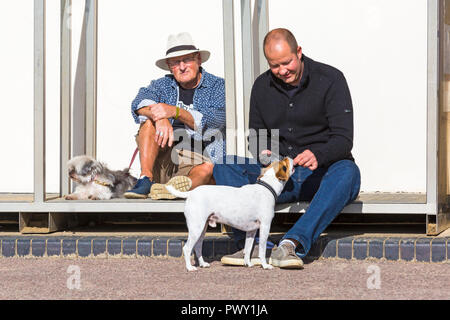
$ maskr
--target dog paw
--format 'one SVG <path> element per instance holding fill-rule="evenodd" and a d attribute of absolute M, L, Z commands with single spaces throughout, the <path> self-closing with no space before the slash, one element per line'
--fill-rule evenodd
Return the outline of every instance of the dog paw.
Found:
<path fill-rule="evenodd" d="M 271 270 L 275 268 L 271 265 L 267 264 L 268 265 L 262 265 L 262 268 L 266 270 Z"/>
<path fill-rule="evenodd" d="M 92 200 L 99 200 L 101 199 L 95 196 L 91 196 L 93 195 L 89 196 L 89 199 Z"/>
<path fill-rule="evenodd" d="M 199 266 L 202 268 L 209 268 L 210 266 L 210 264 L 206 262 L 205 262 Z"/>
<path fill-rule="evenodd" d="M 187 266 L 187 270 L 190 272 L 195 271 L 197 271 L 197 268 L 193 266 Z"/>
<path fill-rule="evenodd" d="M 63 198 L 66 200 L 77 200 L 78 198 L 76 196 L 72 195 L 67 195 Z"/>
<path fill-rule="evenodd" d="M 248 263 L 244 263 L 245 266 L 249 268 L 253 267 L 254 265 L 254 264 L 250 262 Z"/>

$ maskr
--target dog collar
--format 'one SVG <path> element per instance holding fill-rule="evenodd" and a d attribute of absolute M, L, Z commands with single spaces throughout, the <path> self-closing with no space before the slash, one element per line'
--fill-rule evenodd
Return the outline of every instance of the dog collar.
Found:
<path fill-rule="evenodd" d="M 114 186 L 112 184 L 100 181 L 97 179 L 98 175 L 97 175 L 93 181 L 95 183 L 99 185 L 110 187 Z"/>
<path fill-rule="evenodd" d="M 106 186 L 111 187 L 112 185 L 105 182 L 102 182 L 98 180 L 94 180 L 94 183 L 104 186 Z"/>
<path fill-rule="evenodd" d="M 261 185 L 265 187 L 273 194 L 275 201 L 275 202 L 277 201 L 277 197 L 278 197 L 274 189 L 267 183 L 259 179 L 256 181 L 256 185 L 257 184 Z"/>

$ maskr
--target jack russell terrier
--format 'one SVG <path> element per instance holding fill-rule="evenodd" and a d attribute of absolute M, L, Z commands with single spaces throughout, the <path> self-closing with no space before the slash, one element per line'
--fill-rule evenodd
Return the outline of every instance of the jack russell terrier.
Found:
<path fill-rule="evenodd" d="M 204 185 L 187 192 L 180 192 L 170 186 L 166 186 L 167 190 L 177 197 L 186 199 L 184 213 L 188 229 L 188 238 L 183 250 L 187 271 L 193 271 L 198 270 L 191 263 L 191 256 L 193 247 L 201 268 L 211 266 L 202 259 L 202 245 L 208 224 L 215 228 L 217 223 L 222 223 L 247 232 L 244 251 L 244 264 L 249 267 L 253 266 L 250 260 L 251 251 L 256 233 L 259 228 L 259 257 L 265 270 L 274 268 L 267 263 L 265 254 L 271 223 L 274 216 L 274 210 L 276 199 L 282 191 L 286 183 L 294 171 L 293 159 L 285 157 L 282 161 L 273 162 L 269 167 L 263 168 L 256 184 L 245 185 L 239 188 L 227 186 Z"/>

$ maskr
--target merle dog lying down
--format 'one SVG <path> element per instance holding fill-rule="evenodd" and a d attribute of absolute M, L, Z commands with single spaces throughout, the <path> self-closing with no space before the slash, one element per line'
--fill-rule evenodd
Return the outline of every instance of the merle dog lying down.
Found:
<path fill-rule="evenodd" d="M 64 197 L 67 200 L 83 200 L 87 199 L 96 200 L 105 200 L 113 198 L 120 198 L 125 192 L 133 187 L 138 179 L 130 175 L 128 167 L 127 169 L 115 171 L 108 169 L 106 165 L 88 156 L 83 155 L 72 158 L 68 163 L 68 169 L 70 178 L 76 182 L 75 192 Z"/>

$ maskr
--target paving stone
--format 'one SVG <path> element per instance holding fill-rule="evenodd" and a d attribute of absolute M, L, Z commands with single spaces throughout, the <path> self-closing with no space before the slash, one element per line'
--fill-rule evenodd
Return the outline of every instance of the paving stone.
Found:
<path fill-rule="evenodd" d="M 204 257 L 213 258 L 214 256 L 214 241 L 211 239 L 205 239 L 202 246 L 202 253 Z"/>
<path fill-rule="evenodd" d="M 217 257 L 221 257 L 225 255 L 229 254 L 229 239 L 215 239 L 214 242 L 214 256 Z"/>
<path fill-rule="evenodd" d="M 430 262 L 431 260 L 431 239 L 429 238 L 421 238 L 416 241 L 416 260 L 422 262 Z"/>
<path fill-rule="evenodd" d="M 132 256 L 136 256 L 136 241 L 138 240 L 134 239 L 124 239 L 123 242 L 123 255 Z"/>
<path fill-rule="evenodd" d="M 152 255 L 152 239 L 139 239 L 137 245 L 137 252 L 138 256 L 142 256 L 149 257 Z"/>
<path fill-rule="evenodd" d="M 401 239 L 400 242 L 400 258 L 401 260 L 410 261 L 414 260 L 415 256 L 415 243 L 416 239 Z"/>
<path fill-rule="evenodd" d="M 13 257 L 15 256 L 16 248 L 16 240 L 14 239 L 3 239 L 1 244 L 2 254 L 3 257 Z"/>
<path fill-rule="evenodd" d="M 76 255 L 76 240 L 74 239 L 63 239 L 62 244 L 62 252 L 64 256 L 69 255 Z"/>
<path fill-rule="evenodd" d="M 395 260 L 393 261 L 399 260 L 399 243 L 400 239 L 398 238 L 388 238 L 384 243 L 384 249 L 385 255 L 384 257 L 388 260 Z"/>
<path fill-rule="evenodd" d="M 50 238 L 48 239 L 47 240 L 47 246 L 46 244 L 47 252 L 47 256 L 60 256 L 61 254 L 61 239 L 56 239 L 58 238 L 52 239 L 54 238 Z"/>
<path fill-rule="evenodd" d="M 449 261 L 450 259 L 450 238 L 447 238 L 447 261 Z"/>
<path fill-rule="evenodd" d="M 86 239 L 79 239 L 77 245 L 78 246 L 77 248 L 78 256 L 83 257 L 89 257 L 87 256 L 91 255 L 92 249 L 92 239 L 88 239 L 90 238 Z"/>
<path fill-rule="evenodd" d="M 369 248 L 368 253 L 368 257 L 380 259 L 383 258 L 384 239 L 370 239 L 368 244 Z"/>
<path fill-rule="evenodd" d="M 159 238 L 153 240 L 153 256 L 163 256 L 167 255 L 167 243 L 169 239 L 167 238 Z"/>
<path fill-rule="evenodd" d="M 307 256 L 311 258 L 316 258 L 320 257 L 321 254 L 322 242 L 320 239 L 314 243 L 309 251 Z"/>
<path fill-rule="evenodd" d="M 122 240 L 120 239 L 108 239 L 107 244 L 107 249 L 108 255 L 114 256 L 115 255 L 120 255 L 122 252 Z"/>
<path fill-rule="evenodd" d="M 240 249 L 238 249 L 235 241 L 231 239 L 229 245 L 229 254 L 232 254 L 238 251 Z"/>
<path fill-rule="evenodd" d="M 182 240 L 178 239 L 170 239 L 168 243 L 168 255 L 171 257 L 181 257 L 182 255 L 182 248 L 183 244 Z"/>
<path fill-rule="evenodd" d="M 17 242 L 17 255 L 20 256 L 28 256 L 30 253 L 31 246 L 30 243 L 30 239 L 18 239 Z"/>
<path fill-rule="evenodd" d="M 106 239 L 93 239 L 92 247 L 93 255 L 96 256 L 104 254 L 106 254 L 107 250 L 106 249 Z"/>
<path fill-rule="evenodd" d="M 36 239 L 36 238 L 31 240 L 31 252 L 33 256 L 38 257 L 42 257 L 45 255 L 46 243 L 45 239 Z"/>
<path fill-rule="evenodd" d="M 353 243 L 353 257 L 358 260 L 363 260 L 367 258 L 368 239 L 355 239 Z"/>
<path fill-rule="evenodd" d="M 432 240 L 431 247 L 432 250 L 431 255 L 431 261 L 434 262 L 441 262 L 446 261 L 447 257 L 446 255 L 446 251 L 447 239 L 445 238 L 436 238 Z"/>
<path fill-rule="evenodd" d="M 337 240 L 335 239 L 327 239 L 323 241 L 324 245 L 324 249 L 322 255 L 325 258 L 332 258 L 336 257 L 337 253 Z"/>
<path fill-rule="evenodd" d="M 348 259 L 352 259 L 352 247 L 353 239 L 351 238 L 344 238 L 338 240 L 338 257 L 341 258 Z"/>

